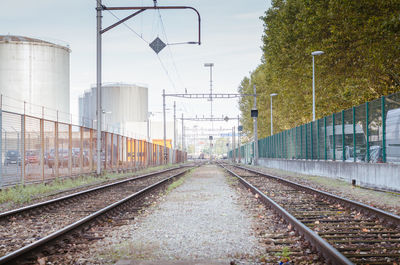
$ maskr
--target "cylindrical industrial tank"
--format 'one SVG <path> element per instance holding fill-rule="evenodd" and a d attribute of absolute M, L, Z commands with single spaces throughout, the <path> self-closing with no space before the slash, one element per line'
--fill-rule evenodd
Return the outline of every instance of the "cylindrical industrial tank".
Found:
<path fill-rule="evenodd" d="M 148 114 L 148 88 L 145 86 L 133 84 L 115 83 L 106 83 L 102 85 L 102 105 L 103 115 L 102 122 L 116 128 L 124 128 L 128 122 L 146 122 Z M 96 120 L 96 87 L 92 87 L 91 90 L 84 93 L 80 100 L 80 115 L 89 119 Z"/>
<path fill-rule="evenodd" d="M 139 86 L 135 84 L 112 83 L 108 84 L 103 84 L 102 89 L 102 104 L 103 110 L 110 112 L 111 123 L 114 121 L 122 124 L 134 121 L 139 122 L 143 122 L 147 121 L 148 101 L 148 88 L 143 86 Z"/>
<path fill-rule="evenodd" d="M 22 36 L 0 35 L 0 93 L 6 97 L 12 97 L 12 98 L 66 113 L 70 113 L 70 49 L 66 47 L 41 40 Z"/>

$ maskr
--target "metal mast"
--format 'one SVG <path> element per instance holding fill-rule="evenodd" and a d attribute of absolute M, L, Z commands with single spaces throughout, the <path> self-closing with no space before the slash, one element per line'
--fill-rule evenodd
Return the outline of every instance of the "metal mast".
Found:
<path fill-rule="evenodd" d="M 97 76 L 96 80 L 97 80 L 96 88 L 97 94 L 96 93 L 97 117 L 97 169 L 96 171 L 99 176 L 101 173 L 101 128 L 102 130 L 101 121 L 102 110 L 101 103 L 101 85 L 102 67 L 101 69 L 102 63 L 102 57 L 101 59 L 102 51 L 102 39 L 101 34 L 102 26 L 102 0 L 98 0 L 97 3 L 97 41 Z"/>

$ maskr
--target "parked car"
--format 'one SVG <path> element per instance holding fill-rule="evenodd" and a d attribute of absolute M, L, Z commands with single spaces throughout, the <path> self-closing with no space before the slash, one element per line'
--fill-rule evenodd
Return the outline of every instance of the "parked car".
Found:
<path fill-rule="evenodd" d="M 39 162 L 39 155 L 38 151 L 32 150 L 28 150 L 30 151 L 26 151 L 25 156 L 25 163 L 28 164 L 38 164 Z"/>
<path fill-rule="evenodd" d="M 69 153 L 68 149 L 59 149 L 58 154 L 58 166 L 61 167 L 67 167 L 68 165 L 69 157 Z M 49 168 L 53 168 L 55 164 L 55 150 L 52 149 L 47 156 L 47 164 Z"/>
<path fill-rule="evenodd" d="M 77 167 L 80 166 L 80 159 L 81 153 L 80 148 L 72 148 L 72 163 L 73 167 Z M 89 164 L 89 160 L 88 151 L 83 151 L 83 165 L 81 166 L 88 166 Z"/>
<path fill-rule="evenodd" d="M 18 150 L 8 150 L 5 155 L 4 164 L 6 166 L 10 165 L 11 164 L 21 165 L 21 158 L 20 154 Z"/>

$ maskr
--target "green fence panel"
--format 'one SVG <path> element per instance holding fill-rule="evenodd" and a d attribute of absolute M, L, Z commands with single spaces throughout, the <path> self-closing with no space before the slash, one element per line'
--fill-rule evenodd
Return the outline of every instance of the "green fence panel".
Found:
<path fill-rule="evenodd" d="M 385 107 L 384 105 L 385 114 L 384 112 L 385 120 L 385 161 L 389 163 L 400 163 L 400 93 L 396 93 L 385 97 L 384 101 Z"/>
<path fill-rule="evenodd" d="M 368 123 L 369 125 L 369 118 L 368 120 L 369 114 L 369 102 L 366 102 L 365 105 L 365 109 L 366 115 L 365 119 L 366 127 L 365 125 L 366 135 L 366 155 L 365 162 L 369 163 L 370 161 L 370 152 L 369 135 L 369 128 Z"/>
<path fill-rule="evenodd" d="M 259 140 L 258 143 L 259 149 L 258 153 L 259 157 L 268 158 L 324 160 L 336 160 L 357 162 L 378 163 L 390 162 L 391 163 L 400 163 L 400 93 L 396 93 L 358 106 L 353 107 L 312 122 L 289 129 Z M 239 152 L 244 161 L 249 162 L 253 159 L 255 143 L 248 143 L 243 145 L 239 148 L 228 151 L 228 157 L 231 158 Z"/>

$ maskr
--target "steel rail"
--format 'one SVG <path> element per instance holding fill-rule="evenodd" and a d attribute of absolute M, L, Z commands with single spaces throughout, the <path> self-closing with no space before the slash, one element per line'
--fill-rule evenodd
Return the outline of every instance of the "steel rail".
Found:
<path fill-rule="evenodd" d="M 104 208 L 96 212 L 57 231 L 41 239 L 21 248 L 6 255 L 0 258 L 0 264 L 4 264 L 15 263 L 19 259 L 26 255 L 44 247 L 48 243 L 55 241 L 66 235 L 72 231 L 80 228 L 91 223 L 91 222 L 105 214 L 130 201 L 137 198 L 146 193 L 158 187 L 176 177 L 184 174 L 194 167 L 192 167 L 185 170 L 149 186 L 139 191 Z"/>
<path fill-rule="evenodd" d="M 377 217 L 388 223 L 388 224 L 396 226 L 400 228 L 400 216 L 395 214 L 390 213 L 378 208 L 356 201 L 352 200 L 342 197 L 323 191 L 310 187 L 287 180 L 280 177 L 264 173 L 257 170 L 252 169 L 245 167 L 236 165 L 232 165 L 232 166 L 258 174 L 265 177 L 271 178 L 286 184 L 295 188 L 314 193 L 315 194 L 324 196 L 325 198 L 334 200 L 340 203 L 344 204 L 348 207 L 357 209 Z"/>
<path fill-rule="evenodd" d="M 312 230 L 303 224 L 273 200 L 267 196 L 261 191 L 234 172 L 224 166 L 225 165 L 220 164 L 221 168 L 222 167 L 234 176 L 238 178 L 241 183 L 246 187 L 250 189 L 252 193 L 259 195 L 263 203 L 269 206 L 280 216 L 293 226 L 297 233 L 304 237 L 308 242 L 317 249 L 326 260 L 328 264 L 349 265 L 355 264 L 348 259 L 344 256 L 336 249 Z"/>
<path fill-rule="evenodd" d="M 0 213 L 0 220 L 4 218 L 24 212 L 36 209 L 42 207 L 51 205 L 73 198 L 90 193 L 104 189 L 122 184 L 128 182 L 164 173 L 181 168 L 184 166 L 175 167 L 164 170 L 153 172 L 146 174 L 129 178 L 127 179 L 99 186 L 89 189 L 85 190 L 75 193 L 67 195 L 47 201 L 41 202 L 23 207 L 15 209 Z"/>

